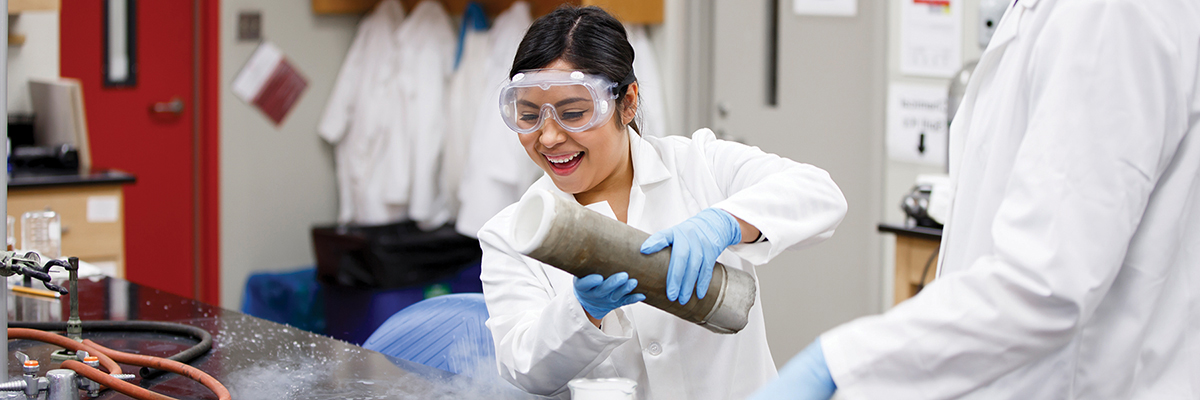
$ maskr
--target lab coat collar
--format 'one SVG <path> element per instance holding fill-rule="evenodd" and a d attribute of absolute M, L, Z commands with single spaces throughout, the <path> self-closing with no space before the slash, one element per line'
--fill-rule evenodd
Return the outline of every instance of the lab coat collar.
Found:
<path fill-rule="evenodd" d="M 1005 46 L 1013 39 L 1017 36 L 1021 14 L 1027 9 L 1033 8 L 1036 4 L 1038 0 L 1022 0 L 1018 2 L 1011 4 L 999 23 L 997 29 L 988 45 L 984 53 L 1000 53 Z M 999 57 L 997 55 L 992 58 Z"/>
<path fill-rule="evenodd" d="M 629 136 L 631 156 L 634 172 L 634 183 L 640 186 L 645 186 L 657 183 L 665 180 L 671 177 L 671 173 L 663 162 L 662 158 L 655 147 L 653 145 L 632 129 L 627 128 L 626 131 Z"/>

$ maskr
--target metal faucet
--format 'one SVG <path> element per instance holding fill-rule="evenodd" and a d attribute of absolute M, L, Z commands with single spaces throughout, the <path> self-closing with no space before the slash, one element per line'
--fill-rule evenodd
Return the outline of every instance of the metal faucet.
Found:
<path fill-rule="evenodd" d="M 49 260 L 42 266 L 36 253 L 28 253 L 22 258 L 11 252 L 6 252 L 0 259 L 0 276 L 9 276 L 19 273 L 29 278 L 41 280 L 47 288 L 70 295 L 70 314 L 67 332 L 70 339 L 82 342 L 82 323 L 79 316 L 78 279 L 79 261 L 77 257 L 69 257 L 65 263 L 59 260 Z M 67 369 L 56 369 L 47 372 L 46 377 L 37 377 L 40 367 L 37 361 L 18 351 L 15 355 L 23 365 L 23 374 L 20 378 L 0 384 L 0 391 L 21 391 L 30 400 L 37 400 L 41 392 L 46 392 L 46 400 L 78 400 L 78 390 L 85 390 L 89 397 L 99 397 L 102 385 Z M 76 352 L 63 349 L 51 355 L 56 360 L 76 359 L 93 368 L 100 368 L 99 359 L 85 351 Z M 49 271 L 52 266 L 62 266 L 69 272 L 69 290 L 50 283 Z M 131 374 L 112 374 L 114 378 L 129 381 L 135 377 Z M 7 313 L 0 312 L 5 331 L 7 332 Z M 7 296 L 6 290 L 0 294 Z"/>
<path fill-rule="evenodd" d="M 0 384 L 0 391 L 19 391 L 24 393 L 27 399 L 32 400 L 37 400 L 39 393 L 46 390 L 49 386 L 49 380 L 46 378 L 38 378 L 37 375 L 40 369 L 38 361 L 32 359 L 22 352 L 18 351 L 14 355 L 23 364 L 23 375 L 19 378 L 15 380 Z"/>

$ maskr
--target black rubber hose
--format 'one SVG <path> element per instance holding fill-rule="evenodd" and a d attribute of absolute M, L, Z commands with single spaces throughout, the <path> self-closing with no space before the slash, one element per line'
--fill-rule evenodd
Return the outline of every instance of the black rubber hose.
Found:
<path fill-rule="evenodd" d="M 196 345 L 167 358 L 182 363 L 188 363 L 209 351 L 212 345 L 212 335 L 204 329 L 184 324 L 168 322 L 135 320 L 133 321 L 82 321 L 82 329 L 90 331 L 127 331 L 165 333 L 189 337 L 200 341 Z M 47 331 L 65 331 L 68 323 L 64 321 L 54 322 L 23 322 L 9 321 L 9 327 L 35 329 Z M 150 379 L 158 376 L 168 371 L 166 371 L 144 367 L 139 371 L 143 379 Z"/>

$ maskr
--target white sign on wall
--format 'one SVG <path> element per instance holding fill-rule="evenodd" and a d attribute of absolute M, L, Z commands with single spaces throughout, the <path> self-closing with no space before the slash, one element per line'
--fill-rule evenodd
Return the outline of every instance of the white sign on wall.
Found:
<path fill-rule="evenodd" d="M 842 16 L 855 16 L 857 11 L 857 0 L 794 0 L 793 7 L 794 13 L 800 15 Z"/>
<path fill-rule="evenodd" d="M 939 77 L 950 77 L 962 67 L 962 0 L 901 0 L 900 63 L 901 73 L 908 75 Z"/>
<path fill-rule="evenodd" d="M 889 159 L 935 166 L 945 166 L 948 138 L 947 115 L 947 89 L 938 86 L 903 84 L 891 84 L 889 88 L 887 114 L 887 146 Z"/>

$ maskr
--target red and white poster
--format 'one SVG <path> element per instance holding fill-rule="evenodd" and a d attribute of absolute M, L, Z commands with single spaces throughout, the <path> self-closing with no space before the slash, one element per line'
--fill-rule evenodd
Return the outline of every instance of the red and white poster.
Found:
<path fill-rule="evenodd" d="M 287 59 L 279 48 L 268 42 L 263 41 L 258 47 L 234 80 L 232 89 L 235 95 L 258 108 L 278 126 L 293 107 L 307 86 L 307 81 Z"/>

